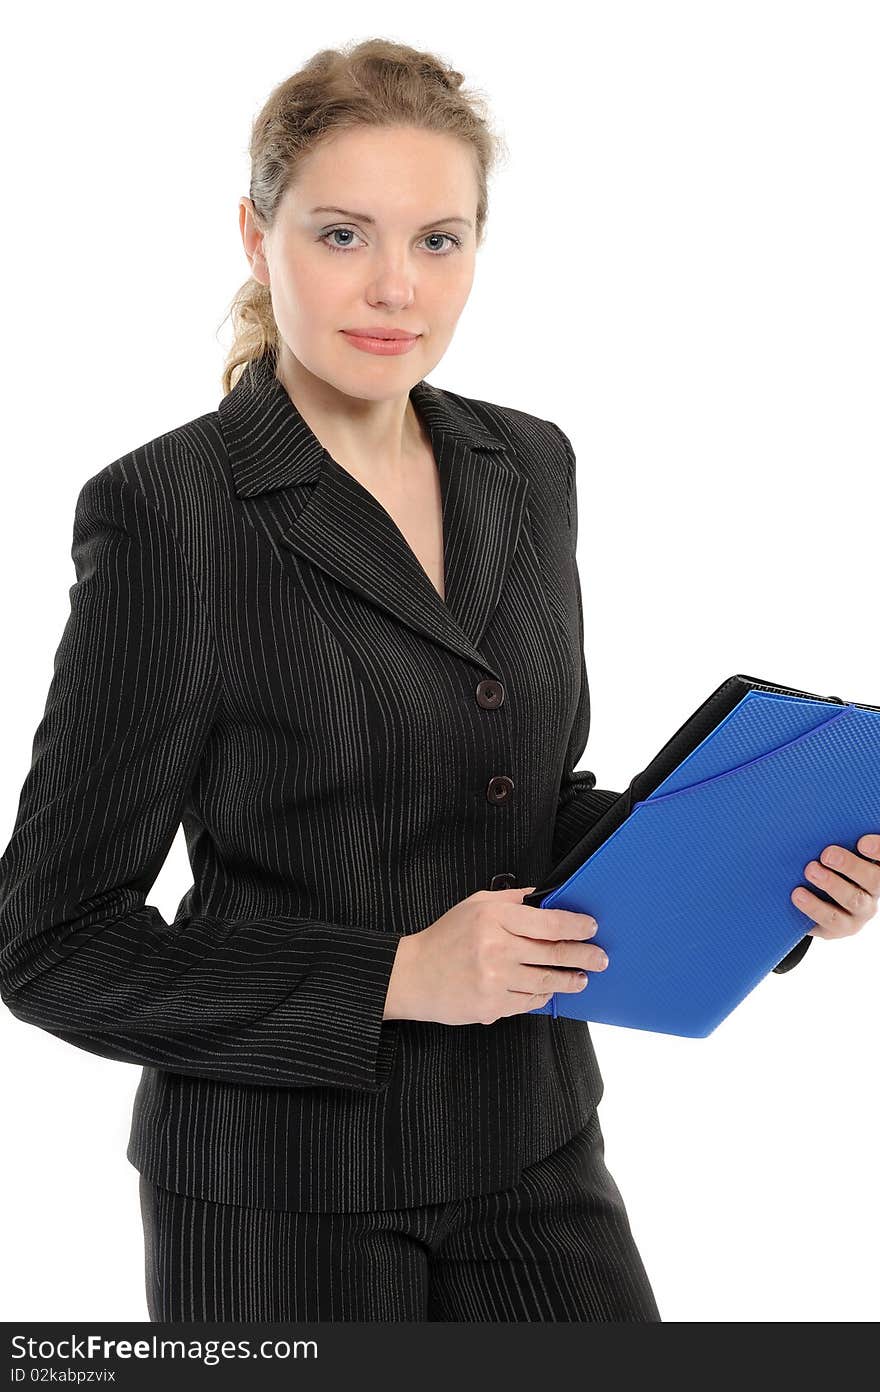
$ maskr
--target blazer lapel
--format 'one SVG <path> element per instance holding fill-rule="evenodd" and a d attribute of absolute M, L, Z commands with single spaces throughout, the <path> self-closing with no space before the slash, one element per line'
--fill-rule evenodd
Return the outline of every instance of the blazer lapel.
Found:
<path fill-rule="evenodd" d="M 236 493 L 245 499 L 306 483 L 313 485 L 292 521 L 285 521 L 277 533 L 278 542 L 423 635 L 492 670 L 479 649 L 480 640 L 498 602 L 519 536 L 528 488 L 527 478 L 518 470 L 507 442 L 484 425 L 461 401 L 421 379 L 409 395 L 430 436 L 438 468 L 443 514 L 446 599 L 442 600 L 392 517 L 365 486 L 332 458 L 308 426 L 274 371 L 274 358 L 267 354 L 246 370 L 218 407 Z"/>

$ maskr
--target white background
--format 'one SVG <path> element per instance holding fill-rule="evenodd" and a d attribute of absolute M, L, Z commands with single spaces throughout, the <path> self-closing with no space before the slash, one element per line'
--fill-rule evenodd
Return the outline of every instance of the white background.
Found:
<path fill-rule="evenodd" d="M 85 479 L 126 451 L 218 405 L 228 300 L 249 271 L 238 232 L 237 198 L 247 192 L 249 125 L 273 86 L 319 48 L 376 34 L 437 50 L 486 94 L 511 156 L 492 185 L 488 231 L 471 297 L 447 356 L 431 375 L 437 385 L 556 420 L 578 452 L 580 543 L 593 728 L 584 761 L 603 787 L 622 789 L 718 682 L 737 672 L 878 705 L 878 358 L 880 209 L 877 174 L 879 35 L 877 6 L 853 3 L 545 3 L 517 30 L 507 4 L 293 6 L 265 0 L 250 13 L 230 3 L 18 7 L 2 58 L 4 245 L 2 585 L 3 718 L 0 724 L 0 824 L 8 840 L 69 604 L 73 503 Z M 855 937 L 816 943 L 793 973 L 769 976 L 706 1041 L 592 1026 L 607 1091 L 600 1109 L 607 1151 L 665 1321 L 868 1321 L 880 1316 L 876 1043 L 880 918 Z M 4 1320 L 147 1319 L 137 1175 L 124 1156 L 138 1067 L 100 1059 L 1 1013 L 0 1314 Z M 149 899 L 171 918 L 191 879 L 181 832 Z"/>

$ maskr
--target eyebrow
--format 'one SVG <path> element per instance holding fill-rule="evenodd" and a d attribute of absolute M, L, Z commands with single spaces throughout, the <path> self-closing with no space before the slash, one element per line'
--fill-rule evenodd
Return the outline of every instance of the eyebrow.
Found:
<path fill-rule="evenodd" d="M 335 213 L 358 220 L 370 225 L 375 225 L 376 219 L 365 213 L 352 211 L 337 207 L 321 205 L 311 209 L 311 214 L 323 212 Z M 423 225 L 418 231 L 423 231 L 439 223 L 458 222 L 472 228 L 471 220 L 458 216 L 449 216 L 435 219 Z"/>

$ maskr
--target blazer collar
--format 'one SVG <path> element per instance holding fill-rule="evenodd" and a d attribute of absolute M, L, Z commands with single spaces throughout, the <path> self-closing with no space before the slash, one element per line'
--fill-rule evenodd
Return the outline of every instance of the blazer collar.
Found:
<path fill-rule="evenodd" d="M 275 374 L 274 357 L 269 352 L 247 366 L 232 389 L 220 402 L 219 414 L 236 494 L 244 497 L 315 480 L 323 465 L 326 451 L 295 406 L 287 390 Z M 449 394 L 422 379 L 410 391 L 411 400 L 424 421 L 436 449 L 438 432 L 450 441 L 458 441 L 474 449 L 505 451 L 507 442 L 483 425 L 475 415 Z"/>
<path fill-rule="evenodd" d="M 443 511 L 445 596 L 442 600 L 394 520 L 364 485 L 334 460 L 299 413 L 283 384 L 275 376 L 274 357 L 268 353 L 248 367 L 219 405 L 219 415 L 236 494 L 260 510 L 263 528 L 274 534 L 278 544 L 317 566 L 348 588 L 421 633 L 485 668 L 486 674 L 500 676 L 480 651 L 479 642 L 496 606 L 517 545 L 529 484 L 516 465 L 511 443 L 482 423 L 463 401 L 421 379 L 410 389 L 410 397 L 430 436 L 438 468 Z M 315 484 L 291 521 L 289 509 L 274 506 L 272 493 L 302 484 Z"/>

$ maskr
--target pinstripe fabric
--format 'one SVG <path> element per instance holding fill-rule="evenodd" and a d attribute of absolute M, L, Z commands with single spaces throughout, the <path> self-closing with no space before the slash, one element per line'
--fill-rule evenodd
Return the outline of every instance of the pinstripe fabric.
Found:
<path fill-rule="evenodd" d="M 533 885 L 613 797 L 573 770 L 588 741 L 589 709 L 575 544 L 577 522 L 573 452 L 556 425 L 418 382 L 410 396 L 432 439 L 443 497 L 446 599 L 441 599 L 385 508 L 320 445 L 265 358 L 211 411 L 125 454 L 85 481 L 76 503 L 72 551 L 77 577 L 11 839 L 0 861 L 0 996 L 14 1015 L 96 1055 L 142 1065 L 126 1156 L 147 1177 L 183 1195 L 274 1209 L 360 1211 L 434 1203 L 504 1188 L 582 1128 L 603 1090 L 587 1024 L 528 1013 L 465 1027 L 382 1019 L 397 943 L 505 872 L 519 885 Z M 194 878 L 170 925 L 146 899 L 182 822 Z M 485 678 L 503 687 L 504 702 L 490 709 L 479 700 Z M 509 797 L 492 801 L 495 775 L 514 780 Z"/>
<path fill-rule="evenodd" d="M 595 1110 L 585 1127 L 557 1151 L 525 1169 L 515 1187 L 416 1208 L 358 1213 L 282 1212 L 215 1203 L 168 1191 L 141 1176 L 140 1193 L 144 1231 L 147 1305 L 150 1321 L 457 1321 L 603 1321 L 660 1322 L 661 1317 L 618 1188 L 606 1166 L 599 1116 Z"/>

